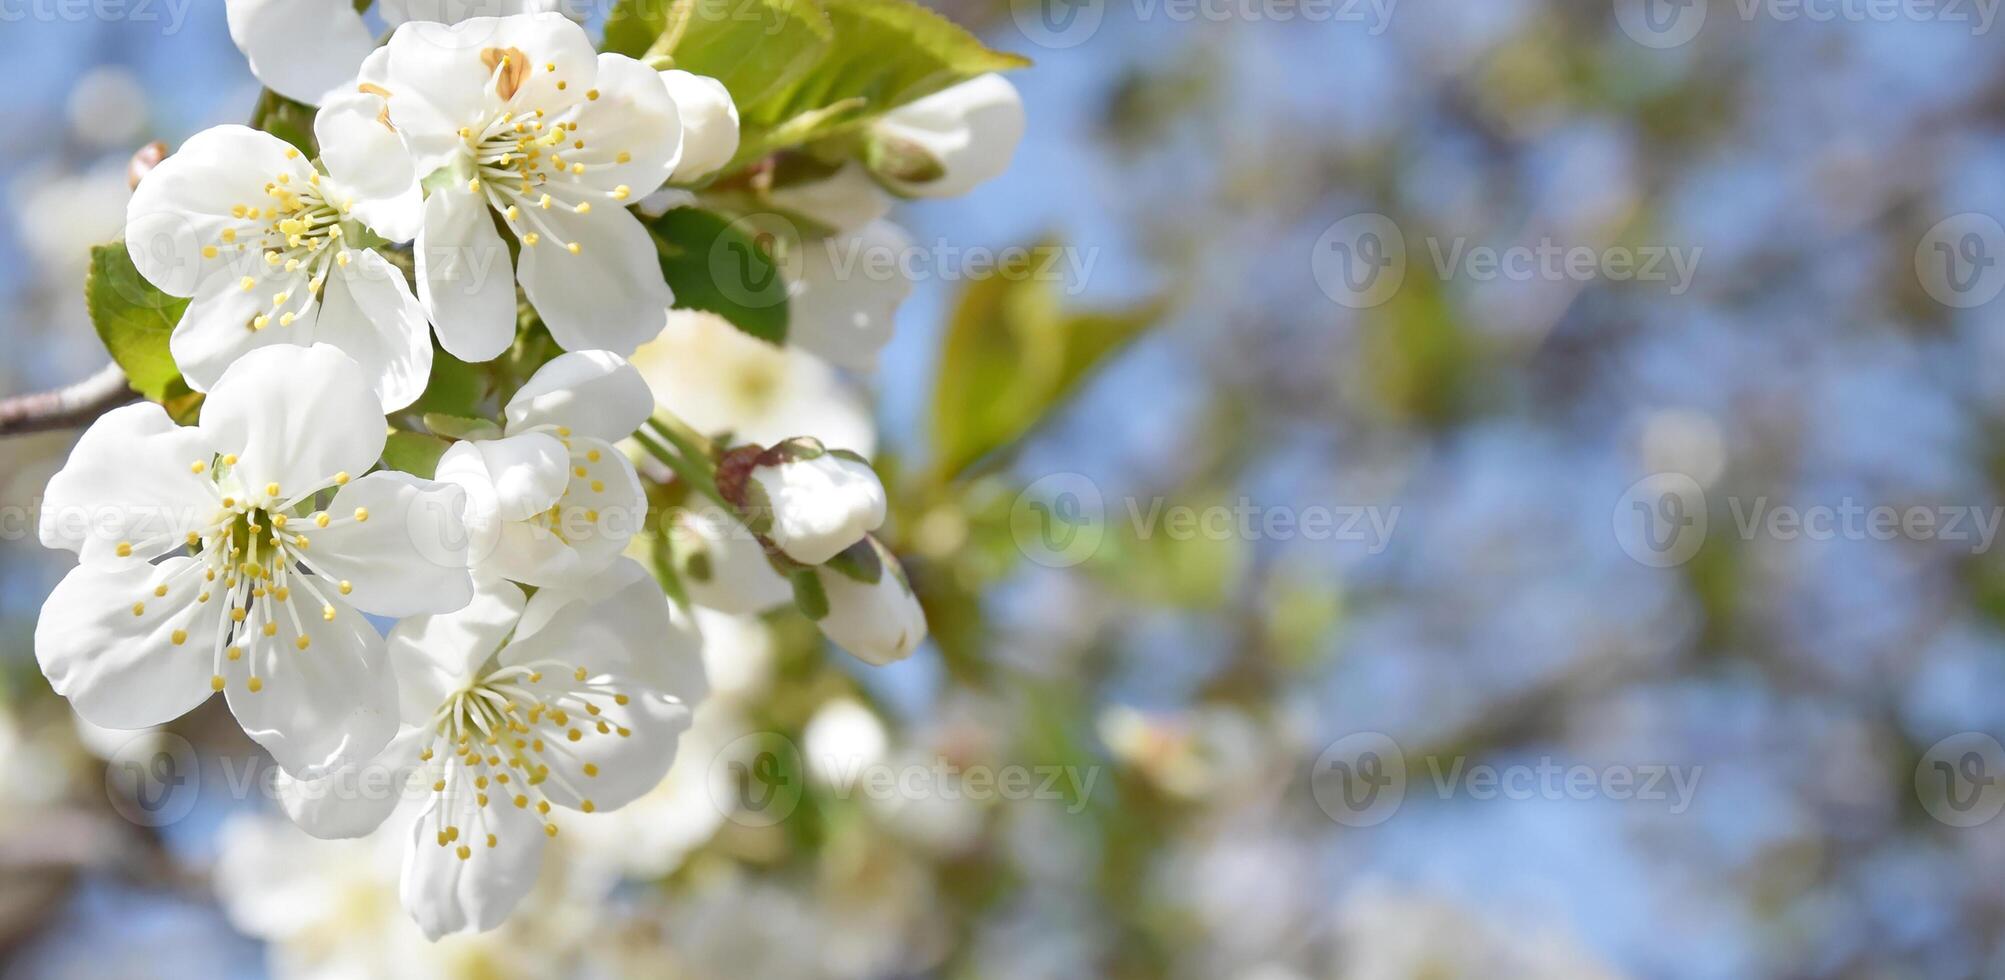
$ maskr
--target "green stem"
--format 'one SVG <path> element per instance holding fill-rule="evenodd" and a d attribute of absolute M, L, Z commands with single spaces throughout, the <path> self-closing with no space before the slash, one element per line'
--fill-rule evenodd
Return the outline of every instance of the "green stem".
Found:
<path fill-rule="evenodd" d="M 670 447 L 645 427 L 635 433 L 635 439 L 651 455 L 666 465 L 695 490 L 724 508 L 727 513 L 737 514 L 736 508 L 723 498 L 715 485 L 714 476 L 704 465 L 695 460 L 708 458 Z"/>

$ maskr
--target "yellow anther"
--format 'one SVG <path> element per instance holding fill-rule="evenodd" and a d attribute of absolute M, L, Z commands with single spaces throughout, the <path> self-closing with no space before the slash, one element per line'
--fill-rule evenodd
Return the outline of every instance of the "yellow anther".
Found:
<path fill-rule="evenodd" d="M 295 645 L 298 650 L 305 651 L 310 647 L 311 643 L 310 636 L 302 635 L 295 640 Z"/>
<path fill-rule="evenodd" d="M 133 554 L 133 546 L 128 542 L 120 542 L 116 547 L 115 551 L 118 557 L 124 558 L 129 557 Z"/>
<path fill-rule="evenodd" d="M 161 584 L 156 587 L 154 591 L 154 596 L 164 598 L 168 593 L 169 589 L 167 585 Z"/>
<path fill-rule="evenodd" d="M 588 100 L 596 101 L 600 97 L 600 92 L 595 88 L 590 90 L 586 93 Z"/>
<path fill-rule="evenodd" d="M 215 246 L 204 246 L 201 254 L 206 259 L 215 259 L 218 255 L 220 250 Z"/>
<path fill-rule="evenodd" d="M 352 591 L 352 583 L 346 580 L 343 580 L 338 583 L 338 590 L 341 595 L 349 595 Z"/>
<path fill-rule="evenodd" d="M 622 151 L 616 155 L 616 162 L 620 164 L 627 164 L 632 162 L 632 156 L 630 152 Z"/>
<path fill-rule="evenodd" d="M 277 623 L 268 621 L 262 625 L 262 632 L 264 636 L 268 638 L 277 636 Z"/>
<path fill-rule="evenodd" d="M 514 205 L 510 205 L 504 213 L 507 220 L 511 222 L 518 221 L 520 214 L 519 206 Z"/>
<path fill-rule="evenodd" d="M 348 267 L 352 261 L 350 253 L 345 249 L 337 253 L 336 260 L 337 265 L 343 268 Z"/>
<path fill-rule="evenodd" d="M 580 802 L 580 810 L 585 813 L 591 813 L 595 811 L 595 805 L 591 799 L 586 799 Z"/>
<path fill-rule="evenodd" d="M 251 319 L 250 329 L 254 331 L 258 331 L 266 328 L 269 324 L 270 319 L 268 315 L 260 314 Z"/>
<path fill-rule="evenodd" d="M 513 804 L 518 808 L 526 808 L 528 804 L 528 799 L 526 795 L 518 795 L 513 798 Z"/>
<path fill-rule="evenodd" d="M 249 276 L 244 276 L 240 281 L 240 287 L 243 292 L 250 292 L 256 287 L 256 279 Z"/>
<path fill-rule="evenodd" d="M 337 485 L 344 485 L 348 483 L 350 479 L 349 474 L 344 471 L 336 474 L 333 481 Z"/>
<path fill-rule="evenodd" d="M 479 177 L 475 177 L 468 180 L 467 191 L 474 193 L 478 193 L 481 188 L 481 183 Z"/>
<path fill-rule="evenodd" d="M 176 629 L 170 635 L 170 639 L 173 645 L 179 646 L 185 644 L 188 636 L 186 630 Z"/>
<path fill-rule="evenodd" d="M 630 187 L 626 185 L 618 185 L 610 195 L 614 200 L 623 201 L 628 200 L 632 193 Z"/>
<path fill-rule="evenodd" d="M 233 646 L 226 650 L 226 658 L 233 662 L 240 660 L 242 656 L 242 648 Z"/>
<path fill-rule="evenodd" d="M 591 210 L 591 205 L 589 201 L 582 201 L 575 206 L 574 211 L 579 214 L 589 214 Z"/>
<path fill-rule="evenodd" d="M 566 249 L 570 254 L 577 255 L 581 253 L 581 244 L 576 242 L 566 244 Z"/>
<path fill-rule="evenodd" d="M 336 609 L 331 605 L 324 605 L 322 610 L 323 620 L 330 622 L 336 618 Z"/>
<path fill-rule="evenodd" d="M 583 767 L 583 773 L 588 777 L 597 777 L 599 770 L 595 763 L 586 763 Z"/>
<path fill-rule="evenodd" d="M 206 471 L 207 466 L 206 462 L 198 460 L 190 464 L 190 471 L 194 474 L 201 474 Z"/>
<path fill-rule="evenodd" d="M 291 312 L 287 312 L 280 317 L 280 325 L 283 327 L 290 327 L 296 320 L 296 314 Z"/>
<path fill-rule="evenodd" d="M 471 850 L 469 846 L 462 844 L 456 850 L 458 857 L 463 860 L 469 859 L 471 854 Z"/>
<path fill-rule="evenodd" d="M 553 824 L 545 824 L 544 829 L 547 836 L 553 838 L 558 836 L 558 828 Z"/>
<path fill-rule="evenodd" d="M 254 676 L 248 679 L 247 686 L 248 690 L 252 693 L 260 692 L 263 688 L 263 681 L 259 678 Z"/>
<path fill-rule="evenodd" d="M 277 498 L 280 493 L 280 485 L 275 482 L 266 484 L 265 493 L 268 497 Z"/>
<path fill-rule="evenodd" d="M 582 736 L 582 732 L 576 728 L 571 728 L 566 735 L 567 739 L 574 742 L 581 740 Z"/>
<path fill-rule="evenodd" d="M 488 848 L 495 848 L 498 842 L 496 835 L 489 833 L 486 838 L 486 844 Z"/>
<path fill-rule="evenodd" d="M 591 487 L 594 493 L 602 493 L 606 490 L 603 481 L 597 480 L 592 480 Z"/>
<path fill-rule="evenodd" d="M 443 792 L 446 787 L 446 783 L 442 778 L 433 784 L 433 792 Z M 441 831 L 440 836 L 440 842 L 442 846 L 447 840 L 445 833 Z"/>
<path fill-rule="evenodd" d="M 211 682 L 212 691 L 220 692 L 225 689 L 225 678 L 221 675 L 212 675 Z"/>
<path fill-rule="evenodd" d="M 540 240 L 540 235 L 536 233 L 532 232 L 522 236 L 522 243 L 526 246 L 535 246 Z"/>
<path fill-rule="evenodd" d="M 222 460 L 225 465 L 234 466 L 238 461 L 238 457 L 234 454 L 226 454 Z"/>
<path fill-rule="evenodd" d="M 366 522 L 369 518 L 369 513 L 367 508 L 358 507 L 354 513 L 354 519 L 358 522 Z"/>

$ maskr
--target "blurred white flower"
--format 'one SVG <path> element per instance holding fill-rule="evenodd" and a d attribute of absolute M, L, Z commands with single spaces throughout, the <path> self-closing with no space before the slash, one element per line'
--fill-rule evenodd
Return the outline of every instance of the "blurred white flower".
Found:
<path fill-rule="evenodd" d="M 952 197 L 966 194 L 978 185 L 1000 175 L 1007 168 L 1026 129 L 1025 109 L 1016 88 L 1001 75 L 991 72 L 892 110 L 872 126 L 872 136 L 888 156 L 877 174 L 899 192 L 917 197 Z"/>
<path fill-rule="evenodd" d="M 1614 980 L 1622 975 L 1602 963 L 1551 922 L 1497 920 L 1442 897 L 1402 890 L 1383 882 L 1369 882 L 1353 888 L 1336 909 L 1334 927 L 1338 950 L 1331 975 L 1339 980 L 1405 980 L 1417 976 L 1453 980 Z"/>
<path fill-rule="evenodd" d="M 126 148 L 138 141 L 145 127 L 149 110 L 147 93 L 131 70 L 118 65 L 102 65 L 85 72 L 77 81 L 71 91 L 68 107 L 72 132 L 87 145 L 107 150 Z"/>
<path fill-rule="evenodd" d="M 852 789 L 864 770 L 883 761 L 888 745 L 888 735 L 881 720 L 872 711 L 856 700 L 844 697 L 830 700 L 819 707 L 803 731 L 805 759 L 810 774 L 825 784 L 847 792 Z"/>
<path fill-rule="evenodd" d="M 631 358 L 653 391 L 658 405 L 708 435 L 730 434 L 731 443 L 769 445 L 798 436 L 811 436 L 830 448 L 851 450 L 868 457 L 875 451 L 876 434 L 868 400 L 816 355 L 794 346 L 777 347 L 748 336 L 715 314 L 679 310 L 668 313 L 666 326 L 657 339 L 641 347 Z"/>

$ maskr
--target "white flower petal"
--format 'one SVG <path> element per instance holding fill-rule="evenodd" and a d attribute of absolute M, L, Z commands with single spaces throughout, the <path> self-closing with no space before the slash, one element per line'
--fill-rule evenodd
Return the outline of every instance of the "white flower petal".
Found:
<path fill-rule="evenodd" d="M 576 435 L 570 441 L 565 490 L 548 514 L 539 514 L 534 521 L 503 522 L 494 549 L 479 556 L 482 571 L 538 587 L 566 585 L 594 575 L 615 560 L 644 525 L 649 506 L 633 465 L 614 445 Z"/>
<path fill-rule="evenodd" d="M 227 275 L 231 281 L 254 269 L 243 268 L 246 254 L 220 249 L 212 256 L 205 255 L 204 248 L 217 243 L 224 228 L 244 225 L 231 214 L 234 207 L 261 205 L 265 199 L 264 186 L 283 173 L 305 182 L 313 173 L 310 163 L 275 136 L 238 125 L 224 125 L 198 132 L 145 176 L 128 203 L 125 235 L 127 250 L 141 274 L 155 286 L 174 296 L 191 297 L 210 276 Z"/>
<path fill-rule="evenodd" d="M 414 403 L 428 386 L 434 355 L 426 313 L 401 272 L 373 249 L 348 253 L 354 257 L 347 268 L 331 269 L 313 332 L 314 341 L 332 345 L 352 357 L 370 378 L 385 409 L 393 412 Z"/>
<path fill-rule="evenodd" d="M 415 246 L 419 295 L 434 325 L 441 345 L 456 358 L 472 363 L 491 360 L 507 350 L 514 337 L 516 325 L 515 275 L 506 246 L 494 226 L 488 205 L 481 197 L 456 187 L 434 191 L 425 201 L 424 222 Z"/>
<path fill-rule="evenodd" d="M 64 466 L 51 480 L 44 496 L 38 533 L 45 547 L 71 550 L 87 563 L 117 561 L 120 544 L 131 544 L 131 561 L 142 561 L 181 547 L 186 534 L 204 528 L 219 512 L 219 499 L 208 476 L 194 472 L 196 463 L 206 468 L 216 450 L 201 429 L 176 426 L 158 404 L 142 403 L 118 408 L 99 418 L 78 442 Z"/>
<path fill-rule="evenodd" d="M 798 276 L 789 286 L 790 341 L 838 365 L 859 370 L 874 370 L 879 354 L 892 338 L 896 311 L 914 288 L 899 262 L 884 262 L 884 257 L 904 257 L 913 245 L 899 226 L 880 219 L 854 233 L 803 243 Z"/>
<path fill-rule="evenodd" d="M 339 473 L 361 474 L 375 464 L 387 439 L 384 413 L 370 383 L 356 362 L 330 345 L 303 347 L 280 345 L 249 352 L 229 368 L 212 389 L 202 410 L 201 427 L 219 452 L 237 454 L 236 477 L 248 492 L 260 493 L 268 483 L 278 483 L 282 496 L 300 494 L 325 486 Z"/>
<path fill-rule="evenodd" d="M 539 244 L 522 249 L 519 274 L 524 290 L 558 344 L 568 350 L 605 349 L 624 355 L 658 334 L 674 297 L 663 276 L 653 239 L 638 219 L 626 209 L 612 205 L 582 215 L 561 207 L 538 213 L 551 232 Z M 580 248 L 576 255 L 568 249 L 572 244 Z"/>
<path fill-rule="evenodd" d="M 540 870 L 545 839 L 541 823 L 530 811 L 516 808 L 496 799 L 488 807 L 478 807 L 467 791 L 437 798 L 413 821 L 400 890 L 403 904 L 429 939 L 464 931 L 484 931 L 500 925 L 533 887 Z M 458 827 L 460 839 L 442 844 L 437 837 L 444 826 Z M 493 834 L 494 846 L 487 846 L 487 834 Z"/>
<path fill-rule="evenodd" d="M 450 24 L 476 17 L 495 17 L 562 10 L 566 0 L 380 0 L 378 5 L 386 22 L 394 27 L 409 21 L 433 21 Z"/>
<path fill-rule="evenodd" d="M 703 641 L 695 620 L 668 600 L 651 574 L 635 560 L 622 558 L 588 580 L 566 586 L 542 589 L 526 604 L 516 630 L 516 643 L 524 643 L 549 631 L 552 647 L 568 647 L 564 659 L 593 673 L 625 677 L 649 690 L 694 705 L 709 692 L 701 653 Z M 576 605 L 580 609 L 572 615 L 585 617 L 604 630 L 612 642 L 588 649 L 566 640 L 565 627 L 557 622 L 559 614 Z"/>
<path fill-rule="evenodd" d="M 210 660 L 220 619 L 216 605 L 196 602 L 201 581 L 195 558 L 171 558 L 157 565 L 138 564 L 113 568 L 83 565 L 71 570 L 45 601 L 35 635 L 36 658 L 55 692 L 69 699 L 78 714 L 95 725 L 116 729 L 139 729 L 173 720 L 200 704 L 212 694 Z M 177 629 L 185 632 L 181 645 L 173 642 Z M 169 595 L 157 596 L 154 591 L 165 583 Z"/>
<path fill-rule="evenodd" d="M 655 407 L 652 393 L 638 371 L 622 357 L 606 351 L 589 350 L 566 353 L 544 365 L 513 396 L 504 410 L 509 432 L 520 432 L 538 426 L 558 426 L 581 436 L 615 443 L 632 435 L 650 417 Z"/>
<path fill-rule="evenodd" d="M 253 74 L 268 87 L 286 97 L 309 104 L 317 104 L 331 90 L 354 78 L 358 67 L 375 47 L 375 40 L 353 5 L 333 0 L 225 0 L 226 13 L 232 40 L 249 61 Z"/>
<path fill-rule="evenodd" d="M 671 311 L 662 335 L 636 352 L 632 361 L 651 387 L 658 404 L 706 435 L 730 434 L 734 444 L 770 445 L 797 436 L 814 437 L 828 447 L 851 450 L 866 456 L 874 454 L 876 438 L 870 402 L 822 359 L 796 346 L 777 346 L 752 338 L 713 313 L 687 310 Z"/>
<path fill-rule="evenodd" d="M 402 730 L 376 757 L 359 766 L 342 769 L 317 779 L 299 780 L 281 770 L 274 778 L 277 797 L 282 809 L 295 824 L 313 836 L 322 839 L 347 839 L 365 836 L 378 828 L 402 800 L 415 770 L 419 769 L 418 754 L 433 733 L 413 727 Z"/>
<path fill-rule="evenodd" d="M 887 178 L 886 182 L 901 192 L 920 197 L 956 197 L 967 193 L 978 185 L 1002 174 L 1007 168 L 1026 129 L 1026 117 L 1020 94 L 1002 75 L 991 73 L 969 80 L 891 111 L 874 125 L 880 133 L 918 145 L 943 165 L 944 174 L 935 180 L 915 184 Z"/>
<path fill-rule="evenodd" d="M 411 617 L 400 621 L 387 638 L 390 662 L 397 675 L 403 722 L 409 725 L 427 726 L 439 706 L 473 679 L 478 668 L 502 646 L 516 626 L 525 607 L 524 593 L 513 584 L 491 577 L 478 578 L 473 599 L 459 610 L 437 615 Z"/>
<path fill-rule="evenodd" d="M 468 541 L 462 518 L 462 492 L 456 487 L 393 471 L 380 471 L 353 480 L 338 491 L 328 509 L 330 526 L 320 530 L 310 521 L 297 521 L 289 527 L 312 542 L 306 558 L 322 576 L 351 583 L 353 590 L 347 599 L 358 608 L 380 616 L 395 617 L 447 612 L 464 607 L 474 592 L 467 561 Z"/>
<path fill-rule="evenodd" d="M 354 215 L 377 234 L 390 241 L 401 243 L 415 238 L 423 218 L 423 199 L 415 164 L 398 133 L 386 122 L 387 101 L 376 93 L 350 89 L 331 97 L 316 115 L 315 130 L 322 164 L 344 200 L 352 202 Z"/>
<path fill-rule="evenodd" d="M 625 185 L 635 200 L 647 196 L 667 182 L 681 160 L 684 131 L 677 104 L 660 72 L 650 69 L 631 57 L 610 53 L 599 55 L 597 88 L 601 97 L 587 102 L 579 112 L 577 134 L 585 141 L 586 149 L 565 154 L 565 161 L 584 163 L 589 168 L 579 182 L 606 193 Z"/>
<path fill-rule="evenodd" d="M 683 141 L 681 156 L 671 177 L 677 183 L 688 183 L 707 176 L 721 168 L 732 159 L 740 146 L 740 117 L 727 88 L 717 79 L 671 68 L 660 73 L 676 105 L 682 125 Z"/>
<path fill-rule="evenodd" d="M 248 328 L 255 317 L 269 313 L 271 294 L 281 289 L 304 292 L 308 276 L 301 272 L 286 283 L 263 280 L 264 288 L 250 291 L 244 290 L 236 277 L 227 274 L 211 276 L 203 280 L 169 339 L 170 352 L 192 390 L 207 393 L 229 367 L 251 351 L 278 345 L 312 343 L 313 317 L 288 327 Z M 317 318 L 318 305 L 312 309 Z"/>
<path fill-rule="evenodd" d="M 225 693 L 232 711 L 247 735 L 264 747 L 282 769 L 302 779 L 317 779 L 338 768 L 359 765 L 380 753 L 397 730 L 397 679 L 384 658 L 384 640 L 361 614 L 334 598 L 335 619 L 325 621 L 319 611 L 295 602 L 299 625 L 282 611 L 276 618 L 277 636 L 254 638 L 239 660 L 224 662 Z M 296 643 L 303 634 L 311 643 L 303 650 Z M 256 677 L 260 689 L 251 691 L 251 678 Z"/>
<path fill-rule="evenodd" d="M 416 157 L 421 175 L 447 163 L 464 150 L 458 129 L 487 119 L 510 106 L 556 114 L 581 100 L 597 81 L 597 56 L 584 29 L 556 13 L 500 18 L 474 18 L 452 26 L 414 21 L 398 27 L 389 41 L 386 87 L 393 93 L 390 104 L 392 118 Z M 512 93 L 486 60 L 492 51 L 496 60 L 513 50 L 523 52 L 529 67 Z"/>
<path fill-rule="evenodd" d="M 555 505 L 570 482 L 568 453 L 556 437 L 540 432 L 529 432 L 507 438 L 455 443 L 441 459 L 435 473 L 436 479 L 460 486 L 468 495 L 468 526 L 478 539 L 492 521 L 509 522 L 529 520 Z M 477 547 L 472 551 L 477 559 L 485 554 Z"/>

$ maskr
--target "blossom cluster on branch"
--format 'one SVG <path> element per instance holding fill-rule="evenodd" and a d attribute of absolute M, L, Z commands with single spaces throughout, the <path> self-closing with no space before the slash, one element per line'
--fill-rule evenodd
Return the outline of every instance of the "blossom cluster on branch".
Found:
<path fill-rule="evenodd" d="M 614 15 L 659 30 L 641 55 L 605 50 L 547 0 L 382 0 L 383 43 L 348 2 L 228 0 L 229 32 L 268 91 L 252 124 L 201 131 L 143 173 L 130 202 L 124 244 L 94 263 L 92 311 L 109 350 L 150 397 L 93 423 L 47 489 L 39 536 L 79 560 L 45 605 L 34 641 L 44 675 L 88 722 L 132 730 L 172 721 L 220 692 L 238 721 L 284 771 L 279 790 L 287 815 L 318 837 L 370 834 L 408 792 L 421 795 L 406 851 L 402 901 L 428 936 L 496 927 L 534 885 L 554 806 L 588 813 L 619 808 L 660 784 L 706 685 L 691 602 L 738 612 L 795 604 L 835 643 L 874 665 L 909 657 L 926 636 L 925 614 L 898 560 L 873 535 L 887 519 L 887 492 L 861 450 L 794 432 L 764 444 L 681 420 L 628 359 L 684 310 L 718 316 L 760 344 L 795 344 L 847 368 L 872 368 L 909 281 L 869 279 L 830 260 L 832 241 L 903 242 L 884 217 L 894 197 L 959 194 L 1002 170 L 1024 126 L 1016 91 L 992 70 L 1016 64 L 904 0 L 765 7 L 774 46 L 799 48 L 787 64 L 715 78 L 677 66 L 716 66 L 739 22 L 696 6 L 673 32 L 641 10 Z M 343 790 L 365 770 L 396 772 L 400 791 L 370 796 Z M 129 310 L 177 311 L 168 337 L 135 334 Z"/>

